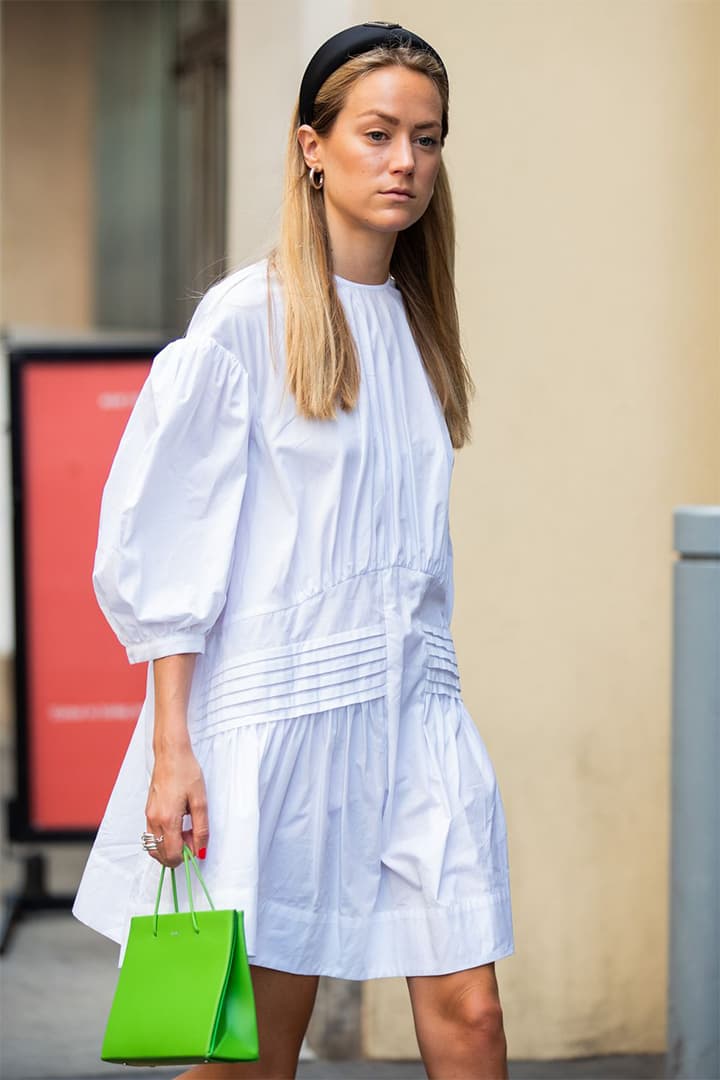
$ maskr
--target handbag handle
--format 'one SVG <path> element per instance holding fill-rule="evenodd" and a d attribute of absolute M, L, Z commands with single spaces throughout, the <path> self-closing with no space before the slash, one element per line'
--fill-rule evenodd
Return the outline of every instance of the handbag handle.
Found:
<path fill-rule="evenodd" d="M 197 859 L 188 846 L 183 844 L 183 855 L 186 877 L 188 898 L 193 929 L 196 933 L 200 932 L 193 901 L 192 885 L 190 871 L 190 865 L 194 868 L 211 909 L 215 911 L 215 908 L 201 873 Z M 161 894 L 165 876 L 166 867 L 163 863 L 161 872 L 154 911 L 153 934 L 157 936 L 158 929 L 159 909 Z M 175 869 L 171 867 L 171 877 L 174 911 L 179 914 L 177 888 L 175 874 Z"/>

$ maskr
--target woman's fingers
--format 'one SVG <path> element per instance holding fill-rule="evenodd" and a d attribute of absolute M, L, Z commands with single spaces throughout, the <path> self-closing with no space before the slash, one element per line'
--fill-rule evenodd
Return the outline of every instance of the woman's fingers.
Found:
<path fill-rule="evenodd" d="M 203 782 L 201 790 L 199 784 L 190 798 L 189 803 L 192 822 L 191 841 L 189 843 L 195 855 L 204 860 L 209 838 L 209 827 L 207 801 Z"/>
<path fill-rule="evenodd" d="M 166 867 L 178 867 L 183 862 L 182 851 L 183 847 L 182 828 L 182 815 L 175 814 L 173 817 L 167 818 L 163 825 L 164 842 L 158 846 Z"/>
<path fill-rule="evenodd" d="M 177 867 L 182 861 L 183 834 L 181 828 L 182 818 L 174 817 L 175 818 L 157 819 L 159 818 L 147 819 L 147 831 L 156 837 L 156 847 L 147 851 L 155 860 L 170 868 Z"/>

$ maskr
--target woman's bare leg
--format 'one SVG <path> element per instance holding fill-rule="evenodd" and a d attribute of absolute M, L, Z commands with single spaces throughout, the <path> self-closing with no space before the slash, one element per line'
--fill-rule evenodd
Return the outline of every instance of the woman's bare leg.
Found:
<path fill-rule="evenodd" d="M 494 963 L 443 975 L 407 977 L 416 1034 L 425 1069 L 430 1080 L 507 1080 L 507 1048 Z"/>
<path fill-rule="evenodd" d="M 298 975 L 250 964 L 258 1023 L 260 1058 L 255 1061 L 198 1065 L 179 1075 L 178 1079 L 199 1080 L 294 1080 L 302 1043 L 312 1012 L 319 980 L 318 976 Z"/>

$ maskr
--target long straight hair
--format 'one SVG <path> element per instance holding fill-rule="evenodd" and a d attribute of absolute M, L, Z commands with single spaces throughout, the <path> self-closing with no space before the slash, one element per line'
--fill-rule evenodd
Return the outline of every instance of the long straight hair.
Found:
<path fill-rule="evenodd" d="M 307 169 L 297 135 L 300 114 L 296 105 L 291 122 L 287 149 L 281 233 L 278 245 L 270 253 L 269 268 L 282 282 L 285 311 L 286 380 L 302 416 L 323 419 L 335 417 L 337 406 L 347 411 L 355 406 L 360 388 L 360 372 L 354 340 L 335 286 L 323 193 L 308 182 Z M 455 229 L 451 192 L 445 165 L 441 162 L 433 194 L 424 215 L 414 224 L 398 233 L 389 269 L 402 296 L 409 323 L 423 363 L 443 409 L 452 445 L 458 449 L 470 440 L 469 401 L 475 389 L 461 346 L 454 278 Z M 440 92 L 445 124 L 448 111 L 448 87 L 443 68 L 430 53 L 410 47 L 378 47 L 343 64 L 323 83 L 315 101 L 312 128 L 321 136 L 327 136 L 354 83 L 368 72 L 397 64 L 429 76 Z"/>

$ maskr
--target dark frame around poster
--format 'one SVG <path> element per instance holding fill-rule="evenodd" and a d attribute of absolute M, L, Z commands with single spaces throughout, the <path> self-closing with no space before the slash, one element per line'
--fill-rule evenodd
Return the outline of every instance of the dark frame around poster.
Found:
<path fill-rule="evenodd" d="M 29 728 L 28 641 L 33 629 L 28 626 L 27 609 L 26 517 L 23 416 L 24 412 L 23 384 L 24 374 L 30 364 L 56 365 L 62 363 L 138 361 L 149 364 L 168 339 L 136 341 L 110 345 L 100 337 L 97 341 L 67 342 L 35 341 L 28 343 L 5 342 L 9 376 L 12 506 L 12 559 L 13 563 L 15 655 L 14 676 L 14 721 L 15 795 L 7 802 L 9 839 L 15 842 L 74 842 L 92 840 L 97 829 L 50 829 L 39 827 L 33 821 L 31 811 L 34 779 L 31 773 L 30 733 Z"/>

